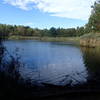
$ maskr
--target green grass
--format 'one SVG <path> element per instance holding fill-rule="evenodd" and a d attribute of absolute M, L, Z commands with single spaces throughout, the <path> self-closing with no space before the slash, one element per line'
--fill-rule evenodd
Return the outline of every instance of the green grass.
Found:
<path fill-rule="evenodd" d="M 100 39 L 100 33 L 90 33 L 86 34 L 80 37 L 82 38 L 80 39 L 84 38 L 82 39 L 87 38 L 91 38 L 96 39 Z"/>
<path fill-rule="evenodd" d="M 7 38 L 10 40 L 25 40 L 23 39 L 27 40 L 25 39 L 29 40 L 27 39 L 33 39 L 31 40 L 36 39 L 41 39 L 38 37 L 26 36 L 11 36 Z"/>
<path fill-rule="evenodd" d="M 86 34 L 80 37 L 80 44 L 81 46 L 90 47 L 99 47 L 100 45 L 100 33 L 88 33 L 90 34 Z"/>
<path fill-rule="evenodd" d="M 39 37 L 25 36 L 11 36 L 7 39 L 14 40 L 36 40 L 48 42 L 68 42 L 79 43 L 80 37 Z"/>

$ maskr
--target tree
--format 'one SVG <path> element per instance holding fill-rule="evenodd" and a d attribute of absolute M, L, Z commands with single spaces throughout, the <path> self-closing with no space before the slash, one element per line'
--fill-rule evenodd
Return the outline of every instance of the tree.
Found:
<path fill-rule="evenodd" d="M 83 27 L 77 27 L 77 31 L 76 29 L 77 34 L 75 35 L 80 36 L 84 34 L 85 34 L 85 28 Z"/>
<path fill-rule="evenodd" d="M 52 37 L 56 37 L 57 35 L 57 33 L 56 28 L 52 27 L 53 28 L 50 28 L 49 32 Z"/>
<path fill-rule="evenodd" d="M 91 15 L 89 19 L 88 26 L 90 27 L 91 31 L 99 32 L 98 31 L 100 32 L 100 0 L 96 2 L 95 2 L 93 6 L 92 7 L 92 11 Z"/>

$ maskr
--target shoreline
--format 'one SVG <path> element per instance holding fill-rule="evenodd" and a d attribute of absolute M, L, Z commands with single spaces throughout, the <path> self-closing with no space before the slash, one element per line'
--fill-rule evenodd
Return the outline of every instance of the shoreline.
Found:
<path fill-rule="evenodd" d="M 11 40 L 36 40 L 44 42 L 66 42 L 71 43 L 77 45 L 79 45 L 81 47 L 87 47 L 92 48 L 99 47 L 100 45 L 100 33 L 94 33 L 96 34 L 92 33 L 88 33 L 90 34 L 86 34 L 80 37 L 42 37 L 28 36 L 13 36 L 7 37 L 4 39 Z"/>
<path fill-rule="evenodd" d="M 80 41 L 80 37 L 39 37 L 25 36 L 12 36 L 4 39 L 7 40 L 36 40 L 44 42 L 69 42 L 74 44 L 79 45 Z"/>

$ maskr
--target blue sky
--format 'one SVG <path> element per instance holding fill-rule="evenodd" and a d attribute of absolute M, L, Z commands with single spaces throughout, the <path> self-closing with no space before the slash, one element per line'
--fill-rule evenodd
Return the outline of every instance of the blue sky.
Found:
<path fill-rule="evenodd" d="M 41 28 L 41 29 L 45 28 L 56 27 L 56 28 L 60 27 L 67 28 L 81 26 L 85 25 L 87 22 L 91 12 L 91 6 L 95 0 L 81 0 L 84 2 L 80 2 L 80 0 L 47 0 L 48 1 L 44 0 L 2 0 L 2 2 L 0 4 L 0 23 L 6 24 L 10 24 L 23 25 L 30 26 L 34 28 Z M 74 2 L 73 3 L 73 4 L 70 3 Z M 80 3 L 77 3 L 78 2 Z"/>

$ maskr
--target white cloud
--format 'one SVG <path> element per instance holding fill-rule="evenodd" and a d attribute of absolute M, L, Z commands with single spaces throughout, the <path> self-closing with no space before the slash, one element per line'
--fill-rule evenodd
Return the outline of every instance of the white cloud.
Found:
<path fill-rule="evenodd" d="M 60 17 L 71 18 L 76 19 L 87 20 L 89 18 L 91 11 L 91 4 L 92 6 L 95 0 L 4 0 L 5 3 L 8 3 L 14 6 L 16 6 L 20 8 L 25 10 L 29 10 L 33 8 L 36 8 L 42 11 L 43 12 L 48 13 L 52 16 L 56 16 Z"/>
<path fill-rule="evenodd" d="M 33 5 L 29 5 L 32 4 L 36 1 L 34 0 L 4 0 L 4 3 L 7 3 L 20 8 L 24 10 L 29 10 L 33 8 Z"/>

